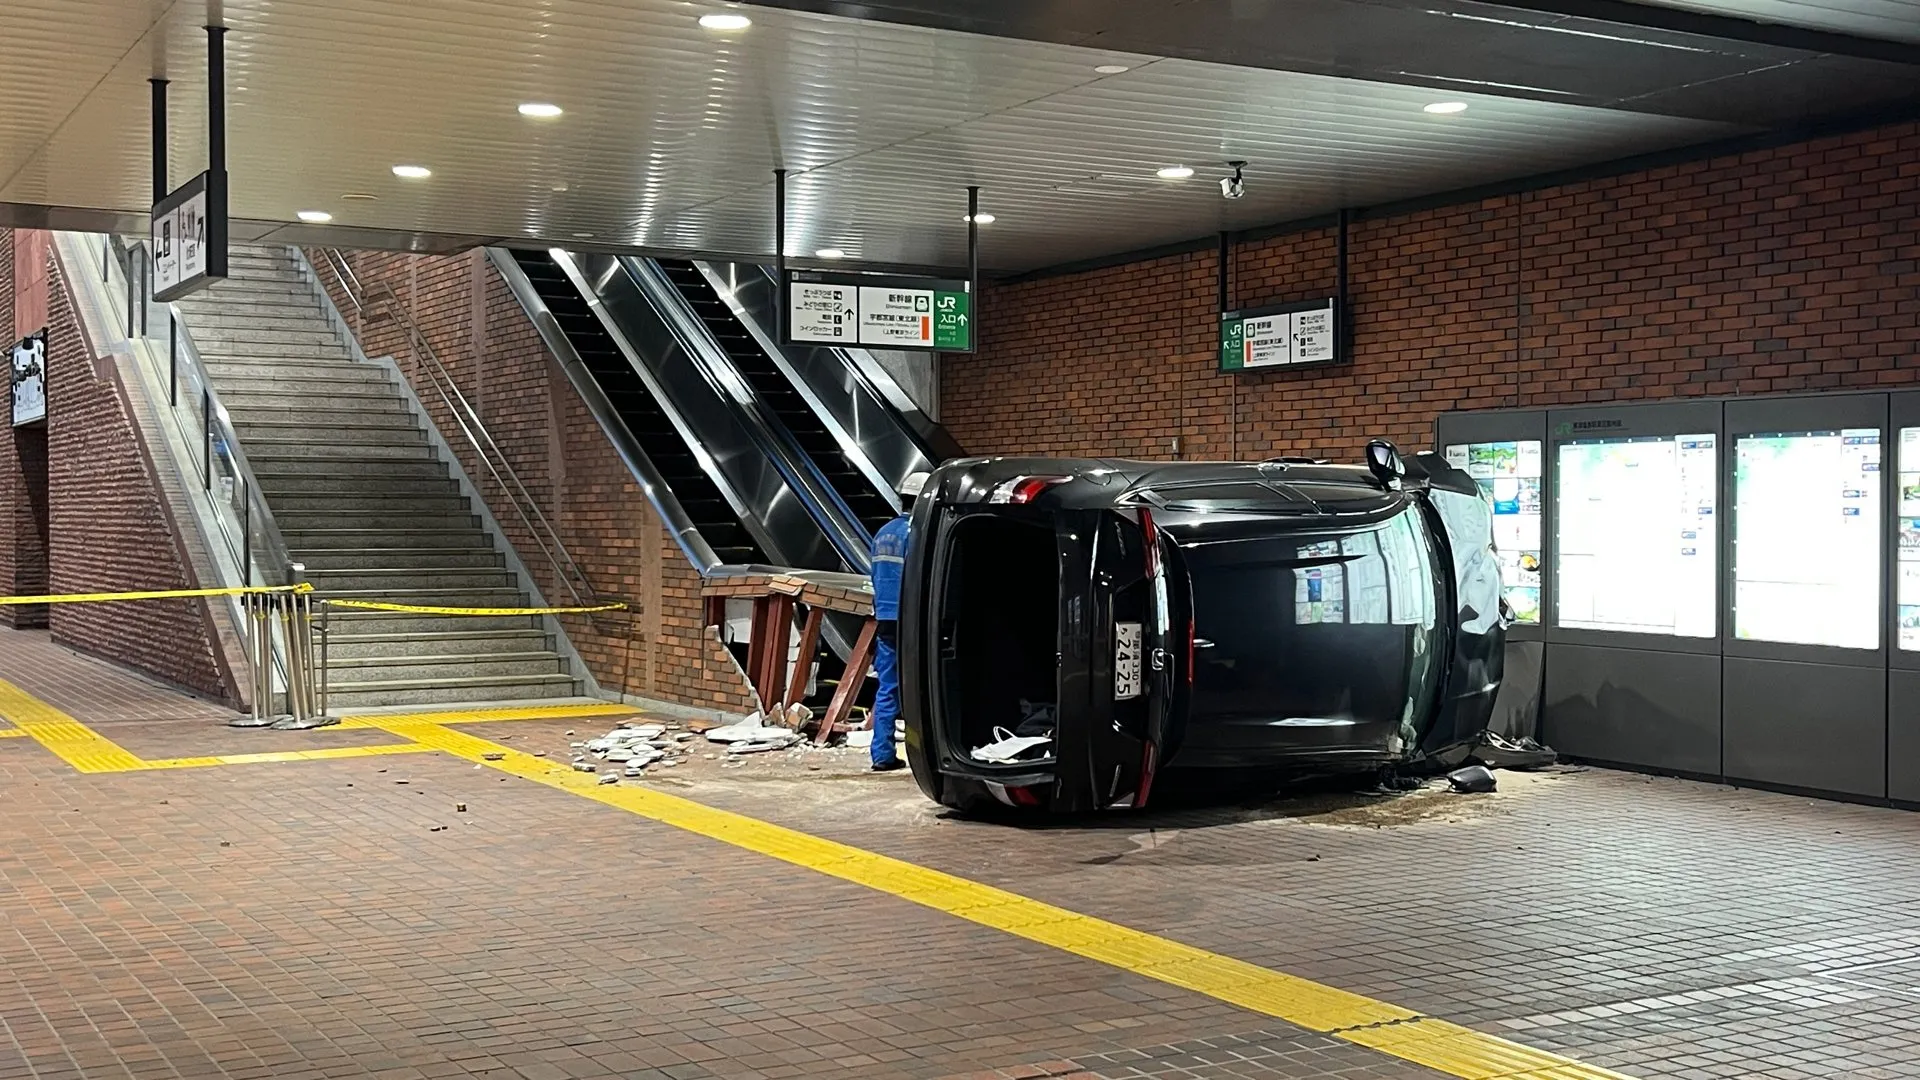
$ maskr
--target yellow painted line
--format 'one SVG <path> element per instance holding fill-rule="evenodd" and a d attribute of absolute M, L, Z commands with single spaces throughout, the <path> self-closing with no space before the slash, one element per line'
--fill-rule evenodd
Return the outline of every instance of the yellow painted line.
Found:
<path fill-rule="evenodd" d="M 1397 1006 L 1061 908 L 962 878 L 646 788 L 599 785 L 596 777 L 442 726 L 422 715 L 367 717 L 369 723 L 410 741 L 712 839 L 866 887 L 985 926 L 1318 1031 L 1467 1080 L 1631 1080 L 1623 1075 L 1438 1020 Z"/>
<path fill-rule="evenodd" d="M 298 751 L 267 752 L 143 761 L 142 768 L 147 770 L 191 768 L 215 766 L 342 759 L 414 753 L 433 752 L 433 748 L 411 743 L 348 747 L 337 747 Z"/>
<path fill-rule="evenodd" d="M 0 738 L 18 738 L 28 736 L 25 731 L 11 729 L 7 730 L 0 730 Z"/>
<path fill-rule="evenodd" d="M 409 722 L 447 725 L 616 715 L 627 716 L 641 714 L 637 708 L 613 703 L 547 706 L 512 707 L 401 714 L 361 714 L 345 716 L 336 727 L 340 729 L 384 729 L 390 719 L 401 719 Z"/>
<path fill-rule="evenodd" d="M 104 773 L 136 770 L 144 765 L 142 759 L 93 731 L 75 719 L 8 682 L 0 679 L 0 715 L 78 771 L 84 773 Z"/>

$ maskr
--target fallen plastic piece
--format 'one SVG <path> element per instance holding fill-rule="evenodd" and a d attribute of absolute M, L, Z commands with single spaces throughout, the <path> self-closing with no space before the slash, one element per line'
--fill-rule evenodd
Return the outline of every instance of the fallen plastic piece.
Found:
<path fill-rule="evenodd" d="M 1459 769 L 1447 774 L 1447 780 L 1453 791 L 1460 793 L 1490 793 L 1496 790 L 1497 782 L 1492 772 L 1484 766 L 1476 765 Z"/>
<path fill-rule="evenodd" d="M 1016 760 L 1021 754 L 1052 741 L 1051 736 L 1018 736 L 1002 727 L 995 727 L 992 732 L 996 739 L 993 743 L 973 749 L 969 755 L 975 760 L 990 763 L 1007 763 Z"/>

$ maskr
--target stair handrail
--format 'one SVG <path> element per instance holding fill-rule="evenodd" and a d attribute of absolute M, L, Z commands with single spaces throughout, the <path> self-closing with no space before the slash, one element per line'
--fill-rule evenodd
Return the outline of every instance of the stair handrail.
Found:
<path fill-rule="evenodd" d="M 514 504 L 514 509 L 560 580 L 580 607 L 599 603 L 599 595 L 523 482 L 507 457 L 428 340 L 395 290 L 383 281 L 364 287 L 338 248 L 320 248 L 321 253 L 341 291 L 363 320 L 371 313 L 380 314 L 399 327 L 415 354 L 427 360 L 429 381 L 479 459 Z"/>

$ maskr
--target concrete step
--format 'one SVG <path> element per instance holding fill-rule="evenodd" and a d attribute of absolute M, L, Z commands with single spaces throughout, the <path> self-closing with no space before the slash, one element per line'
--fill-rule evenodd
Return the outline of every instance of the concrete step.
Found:
<path fill-rule="evenodd" d="M 349 609 L 328 609 L 324 616 L 330 641 L 374 636 L 400 637 L 448 635 L 455 636 L 491 633 L 545 633 L 543 617 L 524 615 L 487 616 L 444 616 L 399 612 L 361 611 Z"/>
<path fill-rule="evenodd" d="M 292 379 L 316 379 L 336 381 L 377 381 L 391 384 L 392 380 L 387 370 L 368 363 L 361 363 L 343 355 L 325 356 L 312 355 L 312 349 L 293 356 L 262 356 L 206 355 L 202 357 L 217 387 L 224 385 L 222 380 L 227 378 Z"/>
<path fill-rule="evenodd" d="M 292 528 L 285 524 L 276 512 L 276 522 L 280 524 L 289 551 L 298 559 L 311 552 L 367 549 L 372 548 L 470 548 L 484 544 L 486 537 L 476 526 L 452 528 L 396 527 L 387 528 L 349 527 L 337 524 L 315 528 Z"/>
<path fill-rule="evenodd" d="M 238 369 L 260 365 L 222 364 L 218 370 L 209 365 L 215 388 L 223 397 L 229 393 L 292 398 L 303 400 L 330 395 L 350 397 L 370 396 L 385 397 L 399 395 L 400 389 L 385 369 L 366 364 L 350 363 L 307 371 L 291 365 L 271 365 L 268 370 L 253 372 Z"/>
<path fill-rule="evenodd" d="M 330 683 L 327 706 L 334 712 L 384 705 L 409 704 L 439 704 L 474 701 L 531 700 L 578 696 L 582 685 L 571 675 L 499 676 L 429 680 L 406 680 L 351 682 L 335 680 Z"/>
<path fill-rule="evenodd" d="M 250 454 L 249 458 L 264 487 L 275 486 L 278 482 L 291 477 L 314 476 L 331 478 L 366 477 L 380 477 L 394 479 L 446 479 L 450 475 L 447 464 L 436 459 L 394 459 L 288 458 L 269 460 Z"/>
<path fill-rule="evenodd" d="M 407 476 L 321 476 L 309 474 L 266 474 L 255 471 L 263 491 L 268 495 L 270 505 L 279 505 L 278 497 L 319 497 L 351 494 L 360 495 L 402 497 L 437 497 L 460 494 L 458 483 L 449 477 Z"/>
<path fill-rule="evenodd" d="M 311 299 L 311 288 L 305 280 L 297 276 L 293 279 L 239 278 L 232 277 L 212 284 L 206 289 L 176 303 L 184 310 L 217 307 L 228 302 L 244 302 L 251 299 L 279 297 Z"/>
<path fill-rule="evenodd" d="M 376 536 L 383 531 L 407 530 L 464 531 L 478 534 L 481 527 L 479 517 L 469 512 L 424 513 L 415 511 L 366 510 L 335 508 L 322 511 L 282 511 L 268 502 L 283 533 L 292 532 L 304 533 L 319 530 L 364 530 L 368 536 Z"/>
<path fill-rule="evenodd" d="M 325 599 L 368 601 L 428 607 L 515 609 L 530 606 L 525 594 L 514 588 L 408 587 L 397 585 L 390 588 L 356 589 L 332 589 L 316 582 L 316 595 Z"/>
<path fill-rule="evenodd" d="M 323 343 L 290 343 L 277 340 L 265 341 L 231 341 L 215 338 L 204 342 L 195 334 L 193 340 L 196 349 L 205 361 L 224 361 L 229 364 L 250 362 L 271 363 L 275 361 L 314 360 L 352 363 L 352 359 L 347 347 L 336 340 Z"/>
<path fill-rule="evenodd" d="M 501 566 L 444 566 L 318 569 L 309 564 L 307 577 L 318 593 L 325 595 L 342 595 L 350 593 L 384 594 L 400 590 L 471 590 L 479 592 L 516 592 L 515 575 Z"/>
<path fill-rule="evenodd" d="M 369 412 L 360 414 L 335 414 L 332 420 L 264 418 L 252 413 L 239 413 L 228 407 L 245 447 L 310 442 L 394 445 L 422 443 L 428 438 L 410 414 Z"/>
<path fill-rule="evenodd" d="M 252 320 L 253 325 L 222 327 L 192 326 L 192 339 L 203 356 L 212 353 L 243 353 L 273 346 L 297 346 L 305 351 L 343 346 L 339 337 L 317 320 L 261 320 Z"/>
<path fill-rule="evenodd" d="M 554 636 L 543 629 L 461 629 L 409 632 L 347 632 L 340 629 L 340 613 L 335 613 L 328 627 L 327 646 L 330 663 L 345 659 L 372 657 L 392 658 L 396 657 L 529 652 L 554 652 Z M 460 626 L 475 619 L 456 620 L 440 619 L 437 625 Z M 351 629 L 357 631 L 368 627 L 355 624 Z"/>
<path fill-rule="evenodd" d="M 275 514 L 319 514 L 335 511 L 378 513 L 391 517 L 406 517 L 412 513 L 471 515 L 472 509 L 467 499 L 456 492 L 430 494 L 411 492 L 337 492 L 315 493 L 303 491 L 298 488 L 284 489 L 268 486 L 263 481 L 262 490 Z"/>
<path fill-rule="evenodd" d="M 337 572 L 367 569 L 398 570 L 412 568 L 423 571 L 438 568 L 475 568 L 502 569 L 505 565 L 504 555 L 492 548 L 474 547 L 470 548 L 373 548 L 347 549 L 310 553 L 301 559 L 310 570 Z"/>
<path fill-rule="evenodd" d="M 400 395 L 398 386 L 386 386 L 359 394 L 343 394 L 337 390 L 302 397 L 300 392 L 221 391 L 221 400 L 233 415 L 267 423 L 290 423 L 304 419 L 313 423 L 327 423 L 331 421 L 350 421 L 356 417 L 387 417 L 392 414 L 412 420 L 414 414 Z"/>
<path fill-rule="evenodd" d="M 499 653 L 461 653 L 438 655 L 343 657 L 329 653 L 329 667 L 331 685 L 372 680 L 389 681 L 407 681 L 509 676 L 547 676 L 567 673 L 565 661 L 555 653 L 527 651 Z"/>
<path fill-rule="evenodd" d="M 351 462 L 423 461 L 439 464 L 432 447 L 426 443 L 424 432 L 417 432 L 419 442 L 402 443 L 359 440 L 349 444 L 336 444 L 258 439 L 249 442 L 245 448 L 250 461 L 335 463 Z"/>

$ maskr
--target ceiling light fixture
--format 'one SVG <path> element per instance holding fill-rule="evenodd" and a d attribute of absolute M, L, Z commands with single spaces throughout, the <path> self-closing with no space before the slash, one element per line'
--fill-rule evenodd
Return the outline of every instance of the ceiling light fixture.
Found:
<path fill-rule="evenodd" d="M 698 20 L 700 26 L 706 29 L 720 31 L 734 31 L 746 29 L 751 25 L 751 19 L 745 15 L 732 13 L 715 13 L 700 16 Z"/>
<path fill-rule="evenodd" d="M 369 193 L 350 192 L 342 194 L 340 197 L 343 201 L 377 201 L 379 196 Z"/>
<path fill-rule="evenodd" d="M 332 220 L 332 214 L 319 210 L 302 210 L 297 212 L 298 219 L 304 222 L 315 223 L 324 223 Z"/>
<path fill-rule="evenodd" d="M 1129 66 L 1121 64 L 1104 64 L 1094 67 L 1096 73 L 1104 75 L 1115 75 L 1124 73 L 1130 70 Z"/>
<path fill-rule="evenodd" d="M 592 238 L 595 234 L 591 232 L 573 232 L 573 238 L 582 239 Z"/>
<path fill-rule="evenodd" d="M 823 259 L 839 259 L 846 256 L 844 250 L 837 248 L 823 248 L 815 252 L 816 257 Z"/>
<path fill-rule="evenodd" d="M 517 110 L 521 115 L 533 118 L 554 118 L 562 115 L 564 110 L 556 104 L 540 102 L 529 102 L 520 104 Z"/>
<path fill-rule="evenodd" d="M 1468 103 L 1457 101 L 1434 102 L 1424 105 L 1423 111 L 1430 114 L 1443 115 L 1449 115 L 1461 113 L 1468 109 Z"/>
<path fill-rule="evenodd" d="M 1159 168 L 1155 174 L 1161 179 L 1174 180 L 1186 179 L 1194 175 L 1194 170 L 1190 167 L 1182 165 L 1177 165 Z"/>
<path fill-rule="evenodd" d="M 997 220 L 996 216 L 990 213 L 980 213 L 980 214 L 969 216 L 963 219 L 979 225 L 989 225 L 993 223 Z"/>
<path fill-rule="evenodd" d="M 407 179 L 422 179 L 430 177 L 432 173 L 429 168 L 417 165 L 402 164 L 393 166 L 391 170 L 396 177 Z"/>

